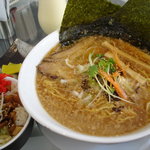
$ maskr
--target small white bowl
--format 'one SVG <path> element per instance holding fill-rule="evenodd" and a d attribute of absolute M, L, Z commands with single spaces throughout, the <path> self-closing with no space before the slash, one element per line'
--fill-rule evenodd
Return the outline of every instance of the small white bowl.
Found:
<path fill-rule="evenodd" d="M 56 31 L 46 37 L 34 47 L 25 60 L 22 66 L 19 76 L 19 94 L 21 98 L 21 100 L 23 104 L 26 109 L 35 120 L 43 126 L 50 130 L 51 130 L 59 134 L 63 136 L 81 141 L 93 143 L 117 143 L 126 142 L 138 139 L 146 136 L 150 134 L 150 125 L 148 125 L 143 128 L 139 130 L 125 135 L 109 137 L 105 137 L 99 136 L 101 137 L 87 135 L 80 133 L 74 131 L 60 124 L 49 115 L 44 109 L 41 104 L 36 91 L 36 85 L 35 81 L 36 77 L 36 71 L 37 65 L 41 62 L 43 58 L 50 50 L 52 48 L 58 43 L 58 32 Z"/>
<path fill-rule="evenodd" d="M 1 146 L 0 145 L 0 149 L 7 150 L 17 150 L 21 149 L 21 148 L 26 142 L 30 136 L 32 131 L 33 125 L 33 120 L 30 115 L 29 115 L 27 119 L 25 124 L 19 133 L 9 141 L 5 144 Z M 9 77 L 4 78 L 7 80 L 11 80 L 9 81 L 13 82 L 13 84 L 17 86 L 18 81 L 17 80 L 17 79 Z"/>

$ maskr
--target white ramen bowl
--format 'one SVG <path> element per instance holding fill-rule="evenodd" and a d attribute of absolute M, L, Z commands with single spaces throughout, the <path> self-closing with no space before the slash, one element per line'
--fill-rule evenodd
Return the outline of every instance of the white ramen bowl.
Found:
<path fill-rule="evenodd" d="M 36 81 L 35 83 L 36 77 L 37 65 L 41 62 L 44 57 L 50 50 L 52 48 L 57 44 L 59 40 L 58 37 L 58 32 L 56 31 L 46 37 L 34 47 L 25 60 L 22 66 L 19 76 L 19 94 L 22 102 L 25 108 L 34 119 L 40 124 L 48 129 L 47 132 L 50 130 L 60 135 L 70 138 L 81 141 L 93 143 L 115 143 L 126 142 L 138 139 L 146 136 L 150 134 L 150 125 L 148 125 L 134 132 L 119 136 L 106 137 L 98 136 L 100 137 L 87 135 L 80 133 L 76 132 L 64 126 L 59 123 L 48 114 L 42 106 L 38 97 L 36 89 Z"/>

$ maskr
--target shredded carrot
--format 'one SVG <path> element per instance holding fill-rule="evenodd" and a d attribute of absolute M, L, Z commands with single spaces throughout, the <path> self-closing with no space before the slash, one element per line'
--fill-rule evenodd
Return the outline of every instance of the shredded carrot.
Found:
<path fill-rule="evenodd" d="M 100 69 L 99 72 L 101 75 L 113 85 L 117 93 L 121 98 L 126 99 L 127 99 L 127 96 L 125 92 L 124 91 L 116 81 L 114 81 L 112 77 L 110 76 L 112 75 L 107 74 L 107 73 Z"/>
<path fill-rule="evenodd" d="M 126 76 L 126 74 L 125 70 L 121 64 L 121 62 L 119 58 L 117 53 L 115 52 L 113 52 L 115 62 L 119 68 L 120 68 L 123 73 L 124 76 Z"/>
<path fill-rule="evenodd" d="M 115 78 L 119 76 L 120 74 L 121 73 L 117 71 L 112 74 L 113 78 Z"/>

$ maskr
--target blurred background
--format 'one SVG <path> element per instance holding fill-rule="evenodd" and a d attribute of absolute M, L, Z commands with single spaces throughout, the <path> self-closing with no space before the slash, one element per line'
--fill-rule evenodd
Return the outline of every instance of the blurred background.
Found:
<path fill-rule="evenodd" d="M 57 29 L 59 29 L 64 11 L 66 4 L 67 0 L 13 0 L 1 0 L 0 3 L 0 12 L 1 10 L 0 17 L 0 66 L 3 64 L 8 64 L 9 62 L 18 63 L 23 62 L 24 58 L 35 45 L 48 34 Z"/>

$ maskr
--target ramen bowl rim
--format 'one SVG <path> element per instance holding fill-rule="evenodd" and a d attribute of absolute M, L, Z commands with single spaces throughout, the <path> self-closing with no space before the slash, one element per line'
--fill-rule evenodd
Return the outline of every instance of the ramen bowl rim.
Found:
<path fill-rule="evenodd" d="M 36 70 L 37 66 L 41 61 L 44 56 L 48 53 L 50 49 L 54 47 L 58 42 L 59 41 L 58 36 L 58 31 L 56 31 L 48 35 L 36 45 L 28 55 L 24 61 L 21 68 L 19 75 L 18 81 L 18 85 L 19 95 L 23 104 L 25 108 L 32 117 L 39 123 L 43 126 L 61 135 L 74 139 L 81 141 L 95 143 L 118 143 L 127 142 L 141 138 L 150 135 L 150 125 L 145 126 L 145 127 L 134 132 L 129 133 L 124 135 L 114 136 L 109 137 L 97 136 L 88 135 L 77 132 L 70 129 L 60 124 L 55 120 L 46 112 L 41 104 L 36 91 Z M 39 109 L 41 111 L 36 111 Z M 29 103 L 28 99 L 30 99 Z"/>

